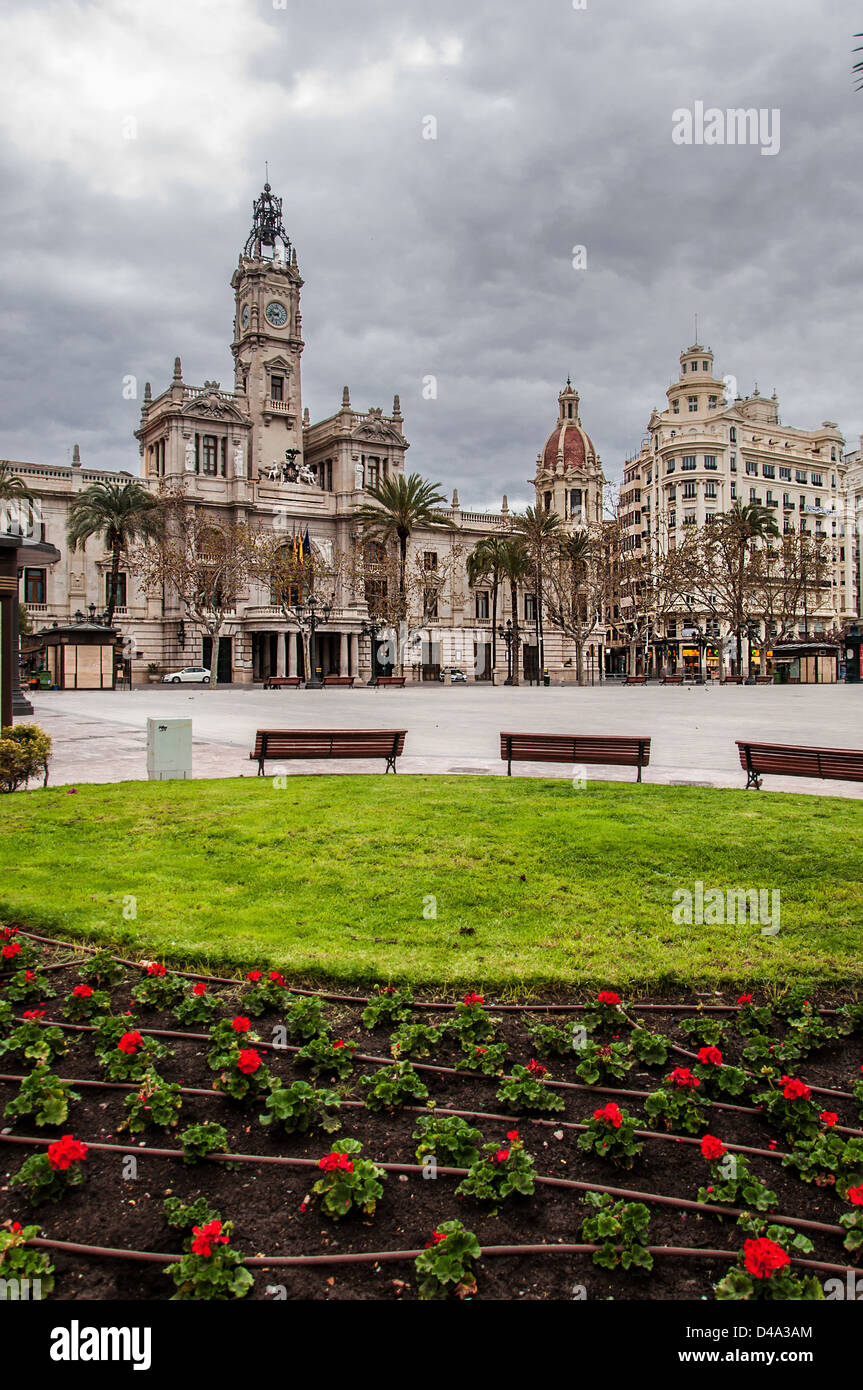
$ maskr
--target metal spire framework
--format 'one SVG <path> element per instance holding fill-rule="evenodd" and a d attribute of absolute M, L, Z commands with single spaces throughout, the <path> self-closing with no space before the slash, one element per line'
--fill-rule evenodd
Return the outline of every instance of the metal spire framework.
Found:
<path fill-rule="evenodd" d="M 282 215 L 282 199 L 273 194 L 269 182 L 266 182 L 262 193 L 253 205 L 253 225 L 244 249 L 246 257 L 273 259 L 279 251 L 287 264 L 291 260 L 292 248 L 283 224 Z"/>

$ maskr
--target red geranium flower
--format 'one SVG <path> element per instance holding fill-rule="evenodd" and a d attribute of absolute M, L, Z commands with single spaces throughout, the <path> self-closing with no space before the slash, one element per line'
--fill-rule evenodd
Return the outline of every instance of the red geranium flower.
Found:
<path fill-rule="evenodd" d="M 475 1056 L 479 1056 L 484 1055 L 487 1051 L 486 1047 L 477 1046 L 475 1049 Z"/>
<path fill-rule="evenodd" d="M 738 1006 L 741 1006 L 752 1003 L 753 997 L 751 994 L 742 994 L 737 1001 Z"/>
<path fill-rule="evenodd" d="M 688 1068 L 682 1068 L 678 1067 L 673 1070 L 666 1079 L 672 1084 L 680 1089 L 688 1088 L 695 1089 L 700 1085 L 699 1079 L 695 1077 Z"/>
<path fill-rule="evenodd" d="M 248 973 L 246 979 L 256 984 L 262 977 L 262 971 L 258 970 L 253 970 Z"/>
<path fill-rule="evenodd" d="M 464 1004 L 469 1006 L 472 1005 L 484 1005 L 484 996 L 477 993 L 469 993 L 464 998 Z"/>
<path fill-rule="evenodd" d="M 5 926 L 0 934 L 4 940 L 11 940 L 12 937 L 18 933 L 19 929 L 14 926 Z"/>
<path fill-rule="evenodd" d="M 820 1113 L 819 1118 L 827 1127 L 831 1127 L 837 1123 L 838 1117 L 838 1113 L 825 1111 Z"/>
<path fill-rule="evenodd" d="M 531 1057 L 527 1064 L 527 1071 L 541 1079 L 547 1075 L 548 1069 Z"/>
<path fill-rule="evenodd" d="M 345 1047 L 345 1043 L 344 1040 L 337 1040 L 332 1043 L 333 1049 L 340 1049 Z"/>
<path fill-rule="evenodd" d="M 23 1018 L 31 1020 L 43 1017 L 45 1013 L 45 1007 L 35 1008 L 28 1010 L 23 1013 Z"/>
<path fill-rule="evenodd" d="M 139 1032 L 135 1031 L 123 1034 L 117 1046 L 120 1051 L 128 1055 L 134 1055 L 139 1048 L 143 1045 L 143 1038 Z"/>
<path fill-rule="evenodd" d="M 599 1120 L 611 1125 L 616 1128 L 620 1127 L 622 1120 L 622 1115 L 616 1103 L 610 1102 L 604 1108 L 594 1111 L 594 1119 Z"/>
<path fill-rule="evenodd" d="M 747 1271 L 756 1278 L 771 1278 L 775 1272 L 790 1264 L 790 1257 L 779 1245 L 765 1237 L 757 1239 L 747 1239 L 744 1244 L 744 1260 Z"/>
<path fill-rule="evenodd" d="M 797 1098 L 809 1099 L 811 1095 L 810 1089 L 805 1083 L 798 1079 L 793 1079 L 787 1076 L 781 1076 L 780 1081 L 784 1088 L 783 1094 L 786 1099 L 799 1099 Z"/>
<path fill-rule="evenodd" d="M 513 1143 L 518 1142 L 519 1138 L 519 1133 L 517 1129 L 507 1132 L 506 1138 Z"/>
<path fill-rule="evenodd" d="M 74 997 L 83 998 L 87 998 L 93 995 L 93 989 L 89 986 L 85 984 L 80 984 L 75 986 L 72 992 Z"/>
<path fill-rule="evenodd" d="M 232 1024 L 233 1030 L 239 1033 L 244 1033 L 249 1031 L 250 1027 L 250 1020 L 247 1018 L 242 1016 L 238 1016 L 233 1019 Z"/>
<path fill-rule="evenodd" d="M 510 1150 L 501 1148 L 495 1153 L 493 1161 L 499 1164 L 507 1161 L 510 1154 Z"/>
<path fill-rule="evenodd" d="M 28 983 L 35 979 L 35 975 L 33 971 L 29 969 L 25 969 L 25 979 Z M 860 1069 L 863 1070 L 863 1068 Z"/>
<path fill-rule="evenodd" d="M 192 1253 L 209 1258 L 213 1254 L 212 1245 L 217 1244 L 228 1244 L 229 1237 L 221 1234 L 222 1230 L 222 1223 L 218 1220 L 213 1220 L 202 1227 L 194 1226 L 193 1231 L 194 1238 L 190 1246 Z"/>
<path fill-rule="evenodd" d="M 237 1065 L 239 1070 L 246 1075 L 251 1075 L 255 1073 L 261 1065 L 261 1058 L 257 1051 L 253 1049 L 240 1050 Z"/>
<path fill-rule="evenodd" d="M 70 1133 L 62 1136 L 60 1140 L 48 1145 L 47 1154 L 52 1169 L 66 1171 L 73 1162 L 83 1161 L 87 1154 L 87 1146 L 74 1139 Z"/>
<path fill-rule="evenodd" d="M 7 960 L 14 958 L 14 956 L 20 953 L 21 949 L 20 943 L 15 942 L 11 942 L 2 948 L 2 957 Z"/>
<path fill-rule="evenodd" d="M 723 1062 L 721 1050 L 714 1046 L 705 1046 L 700 1049 L 698 1053 L 698 1060 L 703 1064 L 709 1064 L 721 1066 Z"/>
<path fill-rule="evenodd" d="M 286 987 L 286 982 L 283 976 L 279 972 L 275 971 L 270 972 L 269 979 L 270 981 Z"/>
<path fill-rule="evenodd" d="M 613 1005 L 619 1005 L 621 1001 L 618 995 L 612 991 L 605 990 L 598 992 L 597 1001 L 602 1004 Z"/>
<path fill-rule="evenodd" d="M 710 1161 L 719 1160 L 727 1151 L 725 1145 L 716 1137 L 708 1134 L 703 1137 L 701 1144 L 701 1152 L 703 1157 Z"/>
<path fill-rule="evenodd" d="M 854 1205 L 863 1206 L 863 1184 L 853 1188 L 849 1188 L 847 1195 L 849 1201 Z"/>
<path fill-rule="evenodd" d="M 163 976 L 167 973 L 164 965 L 153 961 L 147 968 L 147 975 L 152 977 Z"/>
<path fill-rule="evenodd" d="M 206 984 L 203 982 L 198 982 L 193 987 L 192 993 L 196 996 L 202 996 L 206 991 Z"/>
<path fill-rule="evenodd" d="M 353 1172 L 353 1163 L 347 1154 L 332 1152 L 320 1159 L 318 1165 L 320 1169 L 329 1172 L 341 1170 L 347 1172 Z"/>
<path fill-rule="evenodd" d="M 432 1233 L 432 1238 L 430 1242 L 427 1242 L 425 1248 L 428 1249 L 434 1247 L 447 1239 L 447 1234 L 440 1231 L 436 1230 Z"/>

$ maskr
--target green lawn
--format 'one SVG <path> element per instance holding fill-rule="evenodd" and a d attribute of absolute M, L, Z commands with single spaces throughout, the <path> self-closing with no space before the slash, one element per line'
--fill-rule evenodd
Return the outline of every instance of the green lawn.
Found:
<path fill-rule="evenodd" d="M 280 791 L 270 778 L 80 786 L 74 795 L 61 788 L 5 796 L 0 802 L 0 911 L 6 921 L 136 948 L 138 953 L 228 966 L 270 962 L 307 976 L 345 982 L 391 979 L 432 986 L 524 986 L 783 981 L 789 977 L 859 984 L 863 973 L 863 807 L 856 801 L 781 794 L 594 783 L 577 792 L 567 780 L 400 776 L 291 777 Z M 671 893 L 698 880 L 708 888 L 764 888 L 781 892 L 781 930 L 766 938 L 758 925 L 675 925 Z"/>

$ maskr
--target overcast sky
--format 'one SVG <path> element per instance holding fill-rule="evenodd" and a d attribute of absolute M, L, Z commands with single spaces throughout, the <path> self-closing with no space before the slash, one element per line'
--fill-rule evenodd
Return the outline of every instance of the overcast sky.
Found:
<path fill-rule="evenodd" d="M 354 0 L 77 0 L 4 0 L 0 23 L 0 174 L 3 193 L 0 457 L 47 463 L 68 462 L 76 440 L 87 465 L 137 469 L 138 402 L 123 399 L 124 375 L 162 390 L 180 353 L 187 383 L 214 378 L 231 387 L 232 275 L 267 161 L 303 274 L 303 397 L 314 421 L 337 410 L 345 382 L 357 408 L 402 401 L 411 469 L 460 492 L 462 507 L 528 501 L 536 455 L 556 420 L 558 391 L 569 372 L 581 396 L 581 416 L 612 479 L 639 446 L 653 405 L 661 407 L 699 313 L 699 336 L 743 392 L 778 390 L 782 421 L 807 428 L 835 419 L 853 448 L 863 427 L 863 93 L 856 94 L 851 69 L 863 12 L 859 0 L 588 0 L 577 10 L 571 0 Z M 780 152 L 764 156 L 759 146 L 678 145 L 672 140 L 673 112 L 696 104 L 780 111 Z M 423 399 L 423 378 L 437 377 L 437 400 Z M 586 246 L 587 269 L 573 268 L 573 247 Z M 432 116 L 438 138 L 422 138 Z"/>

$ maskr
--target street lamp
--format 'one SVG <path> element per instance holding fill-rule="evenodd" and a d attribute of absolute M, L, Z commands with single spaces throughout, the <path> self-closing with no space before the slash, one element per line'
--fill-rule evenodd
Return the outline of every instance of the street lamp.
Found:
<path fill-rule="evenodd" d="M 512 685 L 512 647 L 514 636 L 511 619 L 507 619 L 505 627 L 503 625 L 499 625 L 497 630 L 498 634 L 505 643 L 507 654 L 507 678 L 505 682 L 506 685 Z"/>
<path fill-rule="evenodd" d="M 370 638 L 371 646 L 371 677 L 367 685 L 373 685 L 378 676 L 377 653 L 377 638 L 386 625 L 373 617 L 361 622 L 361 632 L 364 637 Z"/>
<path fill-rule="evenodd" d="M 306 673 L 305 689 L 323 689 L 323 683 L 316 677 L 315 635 L 319 625 L 326 625 L 329 621 L 333 606 L 331 601 L 320 604 L 312 593 L 305 603 L 298 603 L 292 607 L 291 612 L 301 631 L 309 633 L 309 661 L 310 671 Z M 320 607 L 320 616 L 317 615 Z"/>

